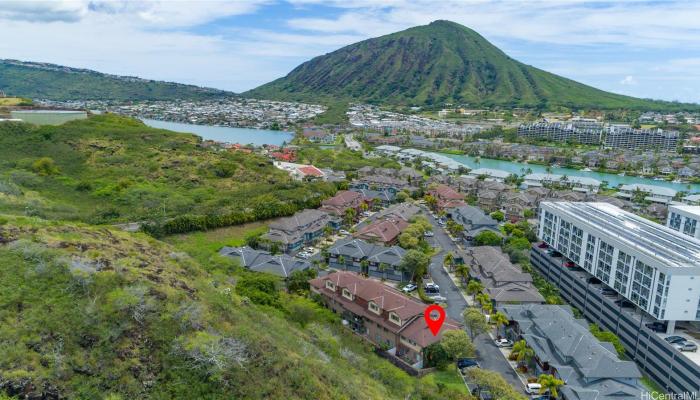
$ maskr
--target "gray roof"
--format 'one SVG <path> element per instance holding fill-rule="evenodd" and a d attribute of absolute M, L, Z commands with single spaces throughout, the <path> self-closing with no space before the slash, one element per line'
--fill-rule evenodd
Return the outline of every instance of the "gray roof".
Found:
<path fill-rule="evenodd" d="M 379 212 L 372 216 L 371 220 L 377 220 L 389 218 L 393 217 L 397 217 L 402 219 L 408 221 L 415 215 L 421 212 L 421 209 L 417 206 L 413 204 L 409 203 L 401 203 L 399 204 L 393 205 Z"/>
<path fill-rule="evenodd" d="M 467 249 L 465 261 L 470 265 L 471 275 L 482 283 L 490 297 L 498 302 L 544 303 L 545 299 L 532 284 L 532 277 L 529 273 L 525 273 L 511 263 L 509 257 L 502 252 L 497 246 L 477 246 Z"/>
<path fill-rule="evenodd" d="M 611 345 L 599 342 L 589 331 L 587 321 L 580 319 L 576 319 L 568 306 L 533 304 L 525 305 L 505 305 L 498 308 L 512 321 L 517 322 L 522 337 L 535 352 L 537 358 L 555 368 L 559 377 L 567 383 L 561 390 L 570 393 L 572 399 L 582 398 L 599 400 L 608 399 L 638 399 L 641 395 L 641 386 L 629 382 L 634 382 L 642 376 L 636 364 L 631 361 L 620 360 Z"/>
<path fill-rule="evenodd" d="M 578 226 L 582 226 L 594 232 L 603 232 L 622 244 L 633 249 L 637 250 L 646 256 L 656 260 L 669 267 L 675 267 L 696 268 L 700 267 L 700 241 L 694 239 L 664 226 L 626 211 L 607 203 L 559 202 L 541 202 L 542 211 L 553 211 Z"/>
<path fill-rule="evenodd" d="M 293 272 L 299 270 L 305 270 L 312 267 L 310 263 L 304 260 L 286 255 L 273 255 L 265 251 L 256 250 L 246 246 L 247 247 L 225 247 L 220 250 L 219 254 L 235 259 L 244 267 L 257 272 L 264 272 L 286 278 Z"/>
<path fill-rule="evenodd" d="M 369 243 L 359 239 L 346 238 L 337 242 L 328 249 L 329 254 L 336 255 L 358 259 L 366 259 L 371 262 L 381 263 L 385 263 L 392 266 L 398 266 L 401 262 L 406 252 L 403 248 L 396 246 L 387 247 L 382 245 Z"/>
<path fill-rule="evenodd" d="M 395 194 L 387 190 L 377 190 L 361 189 L 353 187 L 348 190 L 360 193 L 367 199 L 374 200 L 378 199 L 382 201 L 393 202 L 396 197 Z"/>
<path fill-rule="evenodd" d="M 305 232 L 314 232 L 325 228 L 334 218 L 327 213 L 316 209 L 306 209 L 297 213 L 290 217 L 285 217 L 277 219 L 269 224 L 270 231 L 263 236 L 273 241 L 285 243 L 294 243 L 302 239 Z"/>
<path fill-rule="evenodd" d="M 498 223 L 495 219 L 484 213 L 480 208 L 468 205 L 457 207 L 450 210 L 452 217 L 452 219 L 461 224 L 466 226 L 467 229 L 474 229 L 478 227 L 497 227 Z"/>

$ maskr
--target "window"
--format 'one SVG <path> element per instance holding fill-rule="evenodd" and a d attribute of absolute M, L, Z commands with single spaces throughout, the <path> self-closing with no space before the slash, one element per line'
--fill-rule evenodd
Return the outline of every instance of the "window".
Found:
<path fill-rule="evenodd" d="M 394 323 L 398 325 L 401 325 L 401 320 L 399 316 L 396 313 L 392 312 L 389 315 L 389 320 Z"/>
<path fill-rule="evenodd" d="M 342 295 L 344 297 L 350 300 L 353 300 L 353 295 L 347 288 L 343 288 Z"/>
<path fill-rule="evenodd" d="M 593 268 L 593 262 L 595 253 L 596 241 L 595 236 L 589 234 L 587 240 L 585 257 L 583 266 L 587 271 L 592 272 Z"/>
<path fill-rule="evenodd" d="M 696 219 L 686 218 L 684 223 L 683 226 L 683 233 L 687 235 L 694 236 L 695 234 L 696 229 L 697 221 Z"/>
<path fill-rule="evenodd" d="M 376 314 L 380 314 L 381 312 L 380 308 L 379 307 L 375 302 L 371 301 L 368 304 L 368 309 Z"/>
<path fill-rule="evenodd" d="M 575 226 L 572 226 L 572 230 L 571 245 L 569 249 L 569 253 L 568 255 L 571 260 L 580 265 L 580 256 L 582 244 L 583 236 L 583 231 L 579 228 Z"/>
<path fill-rule="evenodd" d="M 568 255 L 569 253 L 570 238 L 571 230 L 571 223 L 562 219 L 560 225 L 558 242 L 557 243 L 557 249 L 563 254 Z"/>
<path fill-rule="evenodd" d="M 621 293 L 625 294 L 627 290 L 631 267 L 632 267 L 632 256 L 620 251 L 618 255 L 617 267 L 615 274 L 614 288 L 618 290 Z"/>
<path fill-rule="evenodd" d="M 600 243 L 598 258 L 598 263 L 597 268 L 595 272 L 595 276 L 602 280 L 603 282 L 610 283 L 610 275 L 612 267 L 612 263 L 614 251 L 614 247 L 601 240 Z"/>
<path fill-rule="evenodd" d="M 639 305 L 642 309 L 646 310 L 648 306 L 648 300 L 651 296 L 651 289 L 655 271 L 652 267 L 638 260 L 636 263 L 632 284 L 632 288 L 630 298 L 633 302 Z"/>
<path fill-rule="evenodd" d="M 678 231 L 680 230 L 681 222 L 681 215 L 678 214 L 674 212 L 673 211 L 670 215 L 669 220 L 669 227 L 673 229 Z"/>
<path fill-rule="evenodd" d="M 333 291 L 335 291 L 336 288 L 334 283 L 331 281 L 329 280 L 325 282 L 325 287 L 330 290 Z"/>

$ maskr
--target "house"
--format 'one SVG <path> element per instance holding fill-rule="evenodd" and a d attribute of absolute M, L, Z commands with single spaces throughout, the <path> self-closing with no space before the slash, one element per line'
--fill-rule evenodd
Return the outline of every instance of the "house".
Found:
<path fill-rule="evenodd" d="M 307 209 L 288 217 L 278 218 L 269 224 L 269 232 L 262 236 L 263 238 L 279 244 L 284 252 L 290 253 L 298 250 L 305 245 L 312 244 L 321 237 L 328 226 L 333 229 L 340 226 L 340 222 L 338 218 L 319 210 L 311 209 Z"/>
<path fill-rule="evenodd" d="M 321 170 L 313 165 L 309 165 L 299 164 L 282 161 L 275 161 L 274 164 L 275 167 L 284 171 L 288 172 L 291 177 L 296 180 L 303 180 L 307 181 L 314 180 L 325 180 L 325 173 Z"/>
<path fill-rule="evenodd" d="M 457 191 L 465 194 L 468 196 L 472 196 L 476 195 L 479 185 L 480 181 L 476 178 L 465 175 L 461 175 L 455 179 L 453 184 L 457 187 Z"/>
<path fill-rule="evenodd" d="M 477 168 L 479 169 L 474 169 L 470 171 L 468 175 L 476 178 L 485 177 L 485 180 L 495 181 L 499 182 L 503 182 L 507 177 L 511 175 L 509 172 L 502 170 L 486 168 Z"/>
<path fill-rule="evenodd" d="M 401 203 L 393 205 L 378 212 L 371 217 L 372 221 L 378 220 L 394 218 L 399 218 L 403 220 L 408 222 L 412 217 L 422 212 L 420 207 L 410 203 Z"/>
<path fill-rule="evenodd" d="M 398 243 L 398 238 L 402 231 L 409 226 L 408 222 L 399 218 L 392 218 L 388 219 L 384 219 L 362 226 L 353 236 L 371 243 L 381 243 L 386 246 L 392 245 Z"/>
<path fill-rule="evenodd" d="M 330 144 L 335 143 L 336 139 L 336 135 L 333 133 L 325 129 L 317 127 L 309 127 L 303 129 L 302 134 L 305 138 L 312 142 Z"/>
<path fill-rule="evenodd" d="M 668 204 L 676 195 L 677 191 L 673 189 L 660 186 L 641 184 L 628 184 L 620 186 L 620 190 L 616 195 L 619 197 L 632 201 L 639 197 L 643 196 L 646 201 L 664 204 Z"/>
<path fill-rule="evenodd" d="M 442 211 L 451 208 L 459 207 L 465 205 L 464 199 L 464 195 L 459 193 L 452 188 L 446 185 L 438 185 L 434 188 L 429 190 L 428 193 L 436 199 L 436 206 L 437 210 Z"/>
<path fill-rule="evenodd" d="M 396 193 L 388 190 L 375 190 L 363 189 L 355 187 L 350 187 L 350 191 L 356 192 L 361 194 L 367 202 L 373 206 L 380 207 L 387 207 L 396 201 Z"/>
<path fill-rule="evenodd" d="M 488 190 L 479 190 L 477 197 L 477 203 L 480 208 L 486 210 L 490 212 L 500 209 L 500 199 L 501 197 L 499 193 L 494 191 Z"/>
<path fill-rule="evenodd" d="M 347 209 L 354 209 L 357 215 L 361 210 L 361 205 L 366 203 L 364 196 L 361 193 L 353 191 L 342 190 L 336 193 L 336 195 L 328 199 L 322 200 L 320 210 L 340 217 L 344 216 Z"/>
<path fill-rule="evenodd" d="M 220 255 L 234 259 L 242 266 L 252 271 L 272 274 L 284 278 L 288 278 L 294 271 L 302 271 L 313 268 L 310 262 L 284 254 L 278 255 L 273 255 L 266 251 L 256 250 L 246 246 L 244 247 L 223 247 L 219 252 Z"/>
<path fill-rule="evenodd" d="M 656 203 L 652 203 L 645 208 L 646 213 L 652 217 L 661 220 L 666 220 L 668 211 L 668 206 L 663 204 Z"/>
<path fill-rule="evenodd" d="M 464 256 L 465 263 L 470 266 L 470 277 L 482 283 L 485 291 L 495 306 L 506 304 L 537 303 L 544 303 L 545 299 L 534 286 L 532 277 L 529 273 L 525 273 L 511 263 L 509 257 L 497 247 L 491 246 L 476 246 L 468 249 Z"/>
<path fill-rule="evenodd" d="M 498 308 L 510 321 L 505 335 L 513 340 L 524 340 L 534 353 L 534 360 L 529 364 L 534 365 L 533 375 L 550 374 L 566 383 L 557 390 L 563 400 L 630 400 L 643 398 L 641 385 L 639 381 L 642 375 L 634 361 L 620 360 L 612 343 L 598 341 L 590 332 L 587 320 L 575 318 L 570 306 L 535 304 L 505 305 Z"/>
<path fill-rule="evenodd" d="M 395 194 L 400 191 L 405 190 L 412 192 L 416 190 L 416 188 L 410 185 L 409 182 L 403 179 L 394 178 L 390 176 L 372 174 L 360 178 L 351 184 L 352 188 L 371 190 L 386 190 L 392 192 Z"/>
<path fill-rule="evenodd" d="M 510 192 L 505 194 L 503 199 L 505 215 L 506 219 L 514 222 L 522 219 L 526 217 L 526 211 L 528 210 L 532 211 L 532 215 L 536 214 L 536 209 L 537 205 L 534 197 L 522 192 Z"/>
<path fill-rule="evenodd" d="M 403 179 L 406 179 L 410 184 L 415 185 L 419 183 L 423 180 L 423 175 L 419 172 L 413 168 L 403 166 L 398 172 L 396 176 Z"/>
<path fill-rule="evenodd" d="M 444 332 L 463 328 L 457 321 L 447 318 L 435 336 L 428 327 L 424 317 L 425 305 L 418 301 L 402 293 L 375 280 L 369 279 L 347 271 L 339 271 L 310 281 L 312 293 L 318 294 L 325 305 L 335 313 L 340 314 L 344 324 L 353 331 L 378 347 L 388 349 L 387 353 L 418 370 L 423 368 L 424 350 L 428 346 L 441 340 Z"/>
<path fill-rule="evenodd" d="M 464 229 L 462 233 L 462 237 L 466 244 L 470 244 L 474 237 L 483 231 L 488 230 L 492 231 L 500 235 L 501 233 L 499 229 L 498 222 L 488 215 L 483 212 L 480 208 L 468 205 L 464 205 L 456 208 L 449 209 L 447 213 L 448 218 L 449 218 L 461 225 Z"/>
<path fill-rule="evenodd" d="M 360 239 L 347 238 L 337 242 L 328 249 L 328 265 L 333 268 L 340 270 L 347 270 L 365 274 L 374 277 L 399 281 L 410 281 L 412 277 L 406 271 L 402 271 L 400 267 L 401 262 L 406 252 L 403 248 L 396 246 L 385 246 L 378 244 L 370 243 Z"/>

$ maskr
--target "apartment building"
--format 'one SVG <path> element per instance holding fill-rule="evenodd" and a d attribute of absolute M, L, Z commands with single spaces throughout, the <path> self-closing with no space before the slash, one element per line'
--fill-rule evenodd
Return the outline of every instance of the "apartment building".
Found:
<path fill-rule="evenodd" d="M 378 281 L 362 277 L 354 273 L 346 271 L 338 271 L 310 281 L 311 291 L 319 295 L 326 306 L 336 313 L 340 314 L 346 326 L 377 346 L 387 349 L 388 353 L 399 358 L 417 370 L 423 368 L 424 355 L 423 350 L 428 346 L 441 340 L 443 332 L 461 329 L 461 324 L 447 317 L 436 336 L 429 329 L 424 318 L 424 313 L 426 305 Z"/>
<path fill-rule="evenodd" d="M 671 229 L 606 203 L 542 202 L 540 206 L 539 236 L 544 243 L 531 249 L 531 263 L 548 280 L 558 286 L 561 296 L 591 321 L 619 336 L 628 354 L 645 373 L 667 390 L 677 393 L 700 391 L 700 358 L 682 353 L 663 339 L 670 334 L 681 335 L 693 343 L 699 334 L 700 310 L 700 242 Z"/>
<path fill-rule="evenodd" d="M 655 149 L 667 151 L 677 151 L 680 135 L 678 131 L 665 131 L 661 129 L 634 129 L 627 126 L 620 126 L 610 125 L 604 134 L 604 147 L 619 149 Z"/>
<path fill-rule="evenodd" d="M 335 269 L 352 271 L 379 278 L 392 280 L 400 282 L 405 281 L 410 281 L 413 277 L 406 271 L 402 270 L 401 263 L 407 251 L 398 246 L 386 246 L 376 243 L 372 243 L 359 239 L 346 238 L 337 242 L 328 249 L 328 265 Z"/>
<path fill-rule="evenodd" d="M 322 236 L 326 227 L 330 227 L 336 230 L 340 225 L 340 220 L 336 217 L 322 211 L 313 209 L 306 209 L 295 214 L 289 217 L 278 218 L 269 224 L 270 231 L 262 237 L 272 242 L 275 242 L 281 245 L 283 252 L 295 252 L 305 245 L 312 244 Z"/>
<path fill-rule="evenodd" d="M 698 239 L 700 239 L 700 230 L 698 226 L 698 222 L 700 219 L 700 206 L 678 205 L 670 205 L 668 208 L 668 214 L 666 226 L 685 235 Z"/>
<path fill-rule="evenodd" d="M 603 129 L 603 125 L 595 121 L 583 120 L 581 121 L 553 122 L 554 123 L 544 122 L 540 122 L 528 124 L 523 124 L 518 127 L 518 136 L 533 139 L 563 142 L 574 142 L 584 144 L 599 144 L 601 141 L 601 137 Z"/>

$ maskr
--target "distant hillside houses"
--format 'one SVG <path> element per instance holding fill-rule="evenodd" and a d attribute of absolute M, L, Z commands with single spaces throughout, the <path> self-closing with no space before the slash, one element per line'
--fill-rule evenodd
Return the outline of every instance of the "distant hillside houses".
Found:
<path fill-rule="evenodd" d="M 570 142 L 595 145 L 601 144 L 605 147 L 615 149 L 643 150 L 648 149 L 659 149 L 672 152 L 676 152 L 680 139 L 679 131 L 674 131 L 658 129 L 636 129 L 624 124 L 603 124 L 594 120 L 580 119 L 563 122 L 541 122 L 526 124 L 521 124 L 518 128 L 518 136 L 530 139 L 554 141 L 559 142 Z"/>

